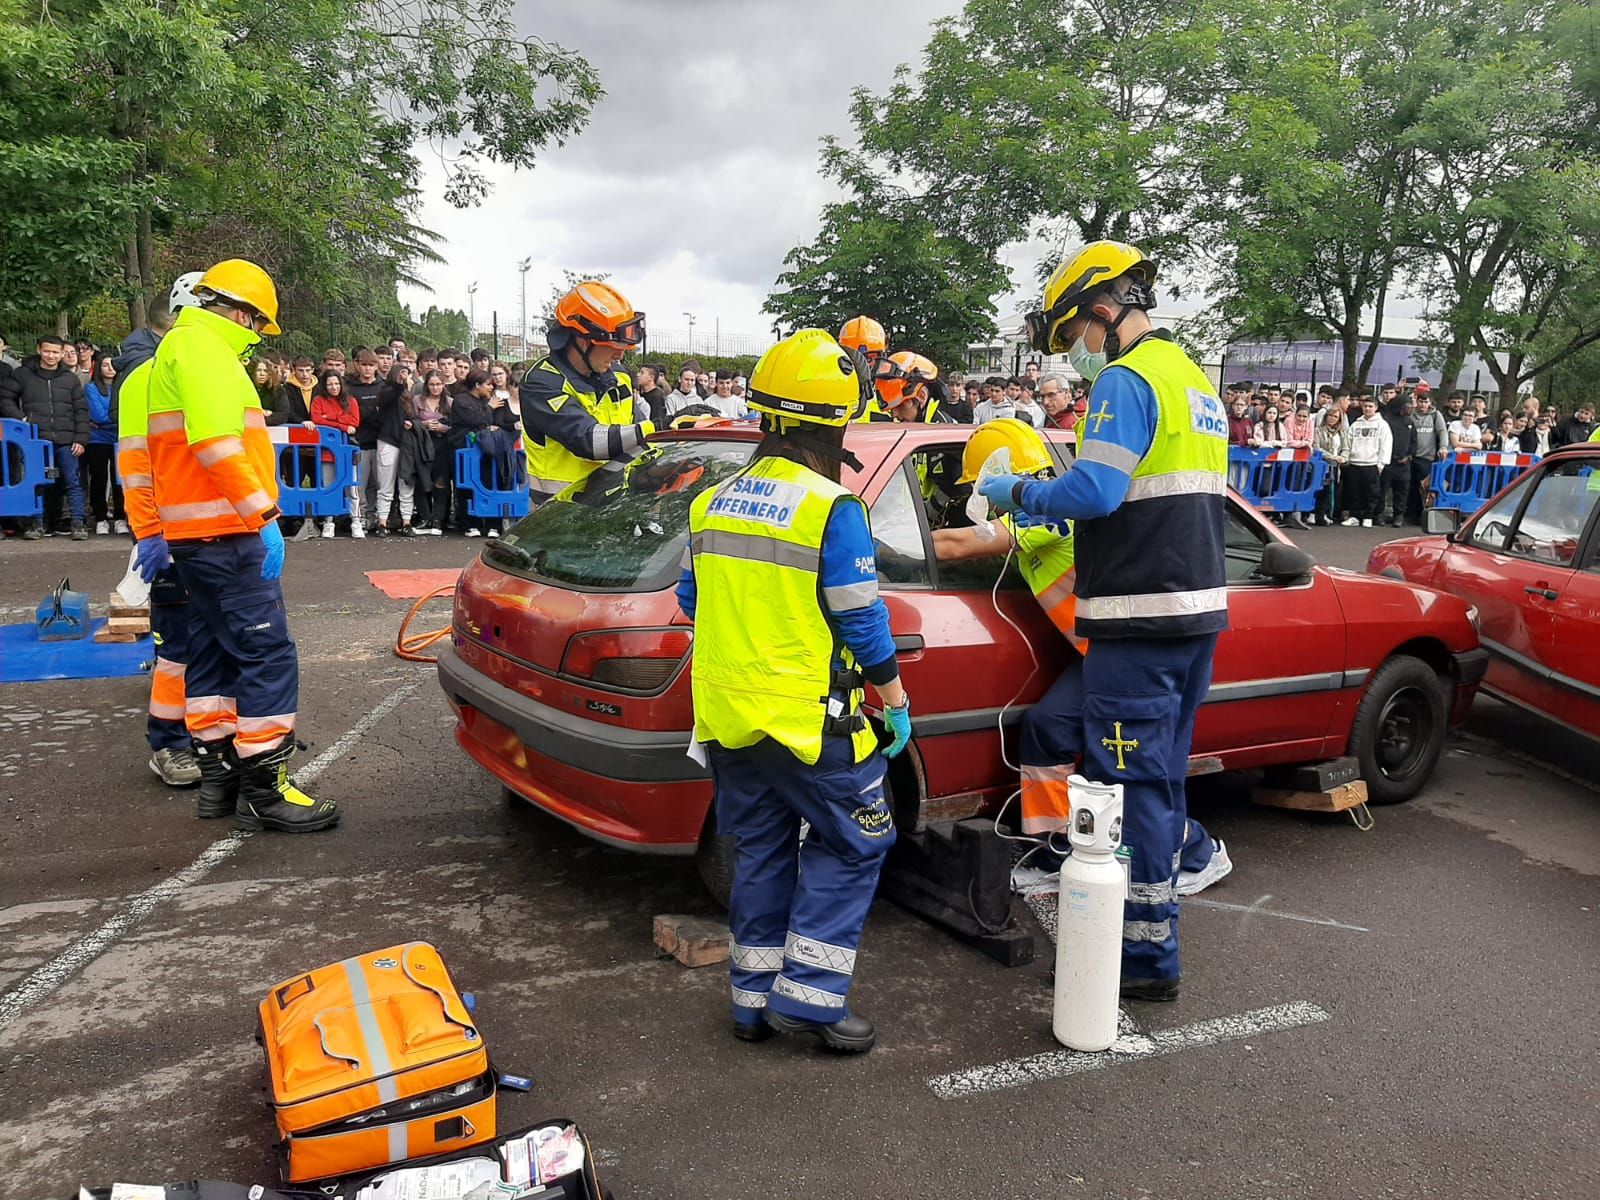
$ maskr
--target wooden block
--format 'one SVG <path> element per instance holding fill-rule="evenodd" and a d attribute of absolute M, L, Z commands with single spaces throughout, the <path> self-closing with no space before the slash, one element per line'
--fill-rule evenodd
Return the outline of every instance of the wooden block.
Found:
<path fill-rule="evenodd" d="M 1368 798 L 1366 782 L 1361 779 L 1323 791 L 1306 791 L 1272 788 L 1257 788 L 1252 795 L 1253 802 L 1261 805 L 1303 811 L 1337 813 L 1365 804 Z"/>
<path fill-rule="evenodd" d="M 141 636 L 150 632 L 150 624 L 147 616 L 129 617 L 112 616 L 108 618 L 106 628 L 113 632 L 130 634 Z"/>
<path fill-rule="evenodd" d="M 101 628 L 95 635 L 93 639 L 95 643 L 104 644 L 108 643 L 123 644 L 133 644 L 139 640 L 139 635 L 132 633 L 114 631 L 108 628 Z"/>
<path fill-rule="evenodd" d="M 671 956 L 687 967 L 699 967 L 726 962 L 729 958 L 730 935 L 728 929 L 720 923 L 702 918 L 676 914 L 661 914 L 654 917 L 653 932 L 654 942 L 661 956 Z"/>
<path fill-rule="evenodd" d="M 108 616 L 112 618 L 140 618 L 148 620 L 150 613 L 149 606 L 135 606 L 124 603 L 118 595 L 113 593 L 108 604 Z"/>

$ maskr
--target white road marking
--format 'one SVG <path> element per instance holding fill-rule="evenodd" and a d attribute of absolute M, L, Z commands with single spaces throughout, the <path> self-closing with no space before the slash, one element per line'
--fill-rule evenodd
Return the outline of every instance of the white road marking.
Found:
<path fill-rule="evenodd" d="M 940 1099 L 958 1099 L 1102 1069 L 1126 1063 L 1291 1029 L 1330 1020 L 1330 1013 L 1308 1000 L 1295 1002 L 1142 1035 L 1120 1036 L 1111 1049 L 1096 1053 L 1061 1050 L 973 1068 L 931 1078 L 927 1084 Z"/>
<path fill-rule="evenodd" d="M 207 847 L 191 864 L 131 899 L 100 926 L 35 971 L 0 998 L 0 1029 L 4 1028 L 27 1009 L 46 997 L 103 953 L 158 906 L 197 881 L 237 851 L 251 832 L 235 830 Z M 396 688 L 336 742 L 294 774 L 294 782 L 305 787 L 354 746 L 367 733 L 421 685 L 421 679 Z"/>

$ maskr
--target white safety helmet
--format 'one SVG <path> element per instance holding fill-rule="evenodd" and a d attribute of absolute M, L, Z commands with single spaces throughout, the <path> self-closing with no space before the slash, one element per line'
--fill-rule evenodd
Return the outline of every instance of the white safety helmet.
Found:
<path fill-rule="evenodd" d="M 204 275 L 204 271 L 191 271 L 180 276 L 173 285 L 169 294 L 168 311 L 176 313 L 180 308 L 201 306 L 202 302 L 196 294 L 196 289 Z"/>

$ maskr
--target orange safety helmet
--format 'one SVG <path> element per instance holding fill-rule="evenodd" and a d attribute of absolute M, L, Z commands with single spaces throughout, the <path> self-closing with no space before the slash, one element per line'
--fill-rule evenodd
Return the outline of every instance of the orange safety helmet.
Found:
<path fill-rule="evenodd" d="M 938 369 L 930 359 L 910 351 L 899 351 L 877 363 L 874 374 L 876 389 L 886 408 L 891 410 L 910 399 L 925 399 L 927 394 L 927 383 L 938 377 Z"/>
<path fill-rule="evenodd" d="M 549 334 L 586 337 L 595 345 L 625 351 L 641 344 L 645 335 L 644 313 L 635 311 L 631 303 L 611 285 L 600 281 L 585 281 L 578 284 L 557 302 Z"/>
<path fill-rule="evenodd" d="M 883 326 L 873 318 L 863 315 L 848 319 L 841 328 L 837 340 L 845 349 L 859 351 L 868 358 L 869 363 L 874 363 L 887 350 L 887 339 Z"/>

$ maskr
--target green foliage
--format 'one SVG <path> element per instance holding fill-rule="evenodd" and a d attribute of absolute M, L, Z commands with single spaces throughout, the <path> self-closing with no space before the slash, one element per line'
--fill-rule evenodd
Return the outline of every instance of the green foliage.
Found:
<path fill-rule="evenodd" d="M 419 262 L 438 260 L 429 234 L 414 224 L 419 166 L 412 145 L 431 143 L 447 169 L 446 197 L 465 205 L 484 195 L 481 161 L 532 167 L 540 150 L 579 131 L 602 90 L 583 58 L 515 30 L 509 0 L 406 3 L 366 0 L 71 0 L 25 9 L 18 0 L 0 2 L 0 322 L 31 325 L 103 292 L 127 298 L 134 321 L 177 274 L 227 255 L 253 258 L 275 275 L 284 311 L 279 323 L 318 343 L 328 338 L 329 311 L 340 315 L 338 343 L 403 320 L 394 290 Z"/>
<path fill-rule="evenodd" d="M 784 332 L 813 326 L 835 331 L 852 316 L 867 314 L 882 322 L 892 349 L 915 348 L 943 366 L 966 362 L 968 344 L 992 337 L 996 330 L 993 297 L 1007 288 L 1009 275 L 993 254 L 954 234 L 941 233 L 918 201 L 865 177 L 853 181 L 858 187 L 857 198 L 824 208 L 821 231 L 814 242 L 791 250 L 764 307 Z"/>

